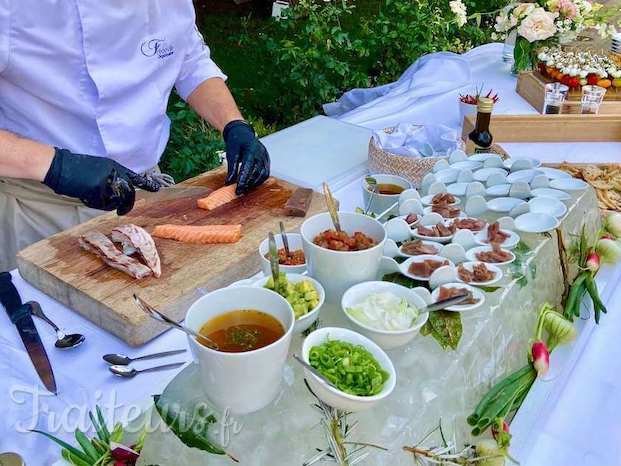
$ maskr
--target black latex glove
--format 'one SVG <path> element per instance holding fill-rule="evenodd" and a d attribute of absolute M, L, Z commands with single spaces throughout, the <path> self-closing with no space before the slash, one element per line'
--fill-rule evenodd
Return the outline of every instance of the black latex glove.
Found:
<path fill-rule="evenodd" d="M 241 119 L 227 123 L 223 131 L 223 137 L 225 142 L 228 170 L 226 181 L 227 186 L 237 182 L 236 194 L 240 195 L 263 183 L 270 175 L 270 159 L 266 148 L 258 139 L 251 125 Z"/>
<path fill-rule="evenodd" d="M 56 148 L 54 158 L 43 183 L 50 187 L 55 193 L 77 198 L 88 207 L 108 211 L 116 210 L 118 215 L 125 215 L 133 208 L 135 200 L 135 186 L 153 192 L 159 190 L 159 184 L 137 174 L 109 158 L 72 153 L 68 150 Z"/>

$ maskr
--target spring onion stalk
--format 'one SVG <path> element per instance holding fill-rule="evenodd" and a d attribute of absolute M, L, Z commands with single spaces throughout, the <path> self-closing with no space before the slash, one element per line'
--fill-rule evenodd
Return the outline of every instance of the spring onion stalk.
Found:
<path fill-rule="evenodd" d="M 595 248 L 596 252 L 599 256 L 602 263 L 609 264 L 613 264 L 617 262 L 621 259 L 621 244 L 619 241 L 607 238 L 603 238 L 598 240 Z"/>
<path fill-rule="evenodd" d="M 606 218 L 604 222 L 604 229 L 616 238 L 621 238 L 621 214 L 617 213 L 610 213 Z"/>

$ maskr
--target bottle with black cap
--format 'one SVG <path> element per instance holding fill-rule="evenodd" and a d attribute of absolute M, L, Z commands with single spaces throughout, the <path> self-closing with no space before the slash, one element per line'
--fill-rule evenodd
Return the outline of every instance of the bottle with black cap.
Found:
<path fill-rule="evenodd" d="M 494 102 L 491 98 L 480 97 L 478 101 L 476 122 L 474 130 L 469 134 L 468 138 L 474 145 L 474 152 L 489 152 L 493 139 L 493 137 L 489 129 Z"/>

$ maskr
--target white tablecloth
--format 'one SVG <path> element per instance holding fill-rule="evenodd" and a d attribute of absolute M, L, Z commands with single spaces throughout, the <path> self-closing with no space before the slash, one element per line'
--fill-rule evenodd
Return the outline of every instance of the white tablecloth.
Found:
<path fill-rule="evenodd" d="M 74 431 L 76 418 L 81 429 L 86 429 L 84 412 L 98 404 L 104 407 L 108 418 L 114 410 L 115 420 L 122 420 L 135 414 L 151 395 L 161 392 L 176 371 L 144 374 L 132 380 L 117 379 L 109 373 L 101 355 L 116 352 L 134 355 L 187 347 L 184 334 L 174 331 L 167 332 L 138 350 L 133 349 L 27 284 L 14 272 L 15 283 L 24 301 L 37 300 L 52 319 L 67 330 L 84 333 L 88 341 L 80 348 L 63 352 L 53 348 L 54 336 L 50 328 L 40 321 L 36 323 L 53 365 L 59 389 L 58 397 L 49 396 L 41 386 L 16 332 L 5 313 L 0 312 L 0 392 L 3 416 L 0 425 L 0 451 L 18 451 L 30 466 L 49 465 L 58 457 L 58 448 L 46 439 L 24 431 L 38 427 L 71 440 L 63 430 Z M 621 316 L 616 308 L 621 301 L 621 288 L 609 297 L 610 312 L 598 328 L 583 333 L 580 340 L 585 347 L 578 357 L 568 354 L 568 372 L 541 389 L 536 386 L 539 396 L 529 397 L 514 425 L 516 436 L 514 442 L 523 465 L 587 465 L 609 466 L 621 464 L 618 415 L 621 411 L 621 354 L 616 341 Z M 503 100 L 497 108 L 516 113 L 532 111 L 513 91 L 515 80 L 503 70 L 499 47 L 488 47 L 481 51 L 473 77 L 502 92 Z M 571 154 L 578 160 L 618 160 L 621 150 L 613 144 L 584 144 L 558 145 L 532 144 L 511 146 L 513 153 L 528 153 L 547 161 L 564 160 Z M 412 114 L 395 115 L 382 121 L 380 128 L 388 122 L 412 121 L 409 116 L 418 113 L 428 121 L 435 121 L 440 114 L 447 114 L 446 109 L 428 101 L 424 107 L 411 107 Z M 358 181 L 348 184 L 335 193 L 345 211 L 363 205 Z M 617 284 L 619 272 L 605 271 L 599 280 Z M 190 360 L 187 354 L 169 358 L 165 362 Z M 328 161 L 324 170 L 336 179 Z M 136 368 L 148 366 L 153 362 L 142 362 Z M 542 436 L 533 435 L 535 426 Z M 291 140 L 293 155 L 296 141 Z"/>

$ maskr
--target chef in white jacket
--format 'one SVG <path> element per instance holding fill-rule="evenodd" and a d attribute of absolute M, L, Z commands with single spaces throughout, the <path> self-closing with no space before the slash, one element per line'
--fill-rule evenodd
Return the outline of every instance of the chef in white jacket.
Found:
<path fill-rule="evenodd" d="M 226 145 L 228 168 L 227 184 L 237 182 L 238 194 L 261 184 L 269 175 L 269 155 L 239 111 L 225 83 L 226 77 L 210 57 L 210 51 L 195 26 L 195 12 L 191 0 L 0 0 L 0 271 L 14 268 L 16 251 L 35 241 L 84 221 L 106 210 L 116 210 L 121 215 L 132 209 L 136 188 L 154 191 L 171 181 L 158 173 L 157 164 L 168 141 L 170 122 L 166 115 L 167 102 L 173 86 L 199 115 L 222 132 Z"/>

